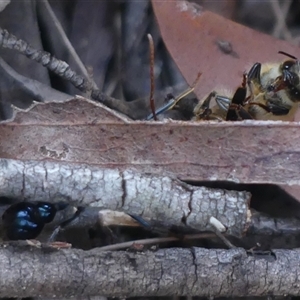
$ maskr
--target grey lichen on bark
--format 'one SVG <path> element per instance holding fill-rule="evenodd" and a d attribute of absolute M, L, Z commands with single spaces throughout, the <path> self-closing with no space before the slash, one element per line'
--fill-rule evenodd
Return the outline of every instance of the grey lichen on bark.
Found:
<path fill-rule="evenodd" d="M 96 295 L 101 295 L 113 297 L 156 296 L 169 296 L 167 295 L 213 297 L 285 295 L 300 295 L 299 285 L 300 255 L 299 250 L 278 250 L 260 255 L 253 255 L 240 248 L 228 250 L 195 248 L 189 249 L 174 248 L 170 249 L 162 249 L 156 252 L 149 251 L 138 253 L 121 251 L 117 252 L 103 252 L 96 249 L 85 251 L 74 249 L 57 250 L 48 248 L 31 248 L 27 252 L 29 246 L 17 246 L 4 244 L 0 249 L 0 297 L 10 296 L 17 297 L 51 296 L 62 297 Z M 12 263 L 12 254 L 14 258 Z"/>
<path fill-rule="evenodd" d="M 250 220 L 250 212 L 248 206 L 251 195 L 247 192 L 229 191 L 189 185 L 171 176 L 165 175 L 156 175 L 137 172 L 133 169 L 121 170 L 114 168 L 102 168 L 80 164 L 70 164 L 51 161 L 23 161 L 3 159 L 0 162 L 1 169 L 0 174 L 0 185 L 1 195 L 30 200 L 54 201 L 63 197 L 78 205 L 89 206 L 122 211 L 163 222 L 179 226 L 188 226 L 201 231 L 212 230 L 209 220 L 213 217 L 220 221 L 227 229 L 228 234 L 240 236 L 247 230 Z"/>

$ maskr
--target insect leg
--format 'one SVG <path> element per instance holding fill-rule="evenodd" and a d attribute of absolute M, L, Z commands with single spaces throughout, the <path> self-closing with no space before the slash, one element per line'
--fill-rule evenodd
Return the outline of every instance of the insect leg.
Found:
<path fill-rule="evenodd" d="M 78 220 L 78 218 L 82 212 L 83 212 L 85 208 L 80 206 L 81 207 L 77 207 L 77 209 L 73 216 L 68 219 L 64 221 L 58 226 L 55 229 L 51 235 L 48 240 L 49 243 L 54 242 L 59 232 L 69 226 L 76 223 Z"/>
<path fill-rule="evenodd" d="M 267 105 L 261 104 L 262 103 L 253 102 L 248 104 L 252 106 L 255 105 L 256 105 L 262 108 L 268 112 L 274 114 L 272 115 L 276 115 L 280 116 L 283 115 L 287 115 L 291 109 L 293 107 L 289 106 L 281 105 L 282 104 L 272 102 L 268 102 Z"/>
<path fill-rule="evenodd" d="M 140 216 L 131 214 L 127 214 L 143 227 L 150 230 L 151 229 L 151 225 L 145 220 Z"/>
<path fill-rule="evenodd" d="M 247 93 L 246 84 L 246 79 L 247 77 L 245 73 L 243 76 L 243 80 L 242 84 L 236 91 L 233 97 L 226 116 L 226 121 L 235 121 L 243 119 L 252 119 L 252 118 L 243 107 L 246 97 Z"/>
<path fill-rule="evenodd" d="M 176 100 L 172 94 L 168 94 L 167 97 L 168 102 L 164 105 L 156 110 L 155 113 L 156 116 L 165 112 L 173 108 L 175 104 L 179 101 L 176 102 Z M 149 121 L 150 120 L 154 119 L 154 115 L 152 112 L 151 114 L 147 116 L 145 120 Z"/>
<path fill-rule="evenodd" d="M 239 105 L 239 106 L 236 107 L 235 110 L 237 116 L 237 120 L 241 120 L 254 119 L 250 113 L 243 107 Z"/>
<path fill-rule="evenodd" d="M 193 86 L 188 87 L 186 90 L 176 97 L 170 94 L 168 95 L 167 100 L 169 100 L 166 104 L 155 111 L 155 114 L 156 116 L 169 110 L 173 108 L 180 100 L 194 91 L 195 87 L 201 76 L 201 73 L 199 73 L 196 79 L 192 85 Z M 154 118 L 154 114 L 152 112 L 150 115 L 146 117 L 146 120 L 151 120 Z"/>
<path fill-rule="evenodd" d="M 144 228 L 146 230 L 152 233 L 157 234 L 161 236 L 169 236 L 173 234 L 170 229 L 171 228 L 166 227 L 165 224 L 155 221 L 147 221 L 145 220 L 140 216 L 129 214 L 136 222 L 140 224 L 140 226 Z"/>
<path fill-rule="evenodd" d="M 210 108 L 210 104 L 211 100 L 217 96 L 217 93 L 214 91 L 212 91 L 204 100 L 201 104 L 201 102 L 198 103 L 194 109 L 194 115 L 198 118 L 196 119 L 205 120 L 209 119 L 210 116 L 212 112 Z"/>
<path fill-rule="evenodd" d="M 136 222 L 140 224 L 140 226 L 151 233 L 161 236 L 172 236 L 181 239 L 187 234 L 199 233 L 199 231 L 186 225 L 187 226 L 178 226 L 154 220 L 148 221 L 145 220 L 140 216 L 129 214 Z"/>

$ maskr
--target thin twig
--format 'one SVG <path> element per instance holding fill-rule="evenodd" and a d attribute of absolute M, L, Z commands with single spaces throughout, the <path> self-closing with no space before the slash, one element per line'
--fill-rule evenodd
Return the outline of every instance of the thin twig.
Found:
<path fill-rule="evenodd" d="M 200 233 L 198 234 L 194 234 L 186 235 L 181 239 L 177 237 L 163 237 L 157 238 L 143 239 L 132 241 L 109 245 L 97 248 L 97 250 L 102 251 L 109 251 L 118 250 L 131 247 L 135 244 L 140 244 L 144 245 L 157 244 L 182 240 L 188 240 L 197 239 L 212 238 L 216 236 L 214 233 Z"/>
<path fill-rule="evenodd" d="M 10 49 L 15 50 L 24 55 L 30 59 L 42 64 L 42 65 L 62 78 L 72 83 L 75 87 L 84 92 L 92 91 L 92 84 L 87 80 L 83 77 L 79 75 L 74 71 L 70 67 L 67 63 L 52 56 L 49 52 L 38 50 L 33 47 L 26 42 L 21 39 L 17 39 L 14 35 L 10 34 L 7 30 L 0 28 L 0 47 L 6 48 Z"/>
<path fill-rule="evenodd" d="M 154 46 L 153 39 L 151 35 L 152 34 L 147 34 L 148 40 L 149 40 L 150 58 L 150 105 L 154 120 L 157 121 L 157 118 L 155 110 L 154 93 Z"/>
<path fill-rule="evenodd" d="M 0 28 L 0 47 L 15 50 L 24 55 L 30 59 L 42 64 L 45 67 L 63 79 L 68 81 L 81 91 L 85 93 L 91 93 L 91 98 L 96 101 L 100 102 L 107 106 L 132 118 L 137 119 L 142 117 L 140 112 L 134 108 L 138 105 L 134 101 L 128 102 L 122 101 L 108 96 L 98 89 L 93 89 L 93 84 L 82 76 L 73 71 L 67 63 L 54 57 L 50 53 L 36 49 L 23 40 L 17 38 L 6 30 Z"/>
<path fill-rule="evenodd" d="M 214 228 L 214 232 L 223 242 L 229 249 L 233 249 L 237 247 L 233 245 L 220 231 L 216 228 Z"/>
<path fill-rule="evenodd" d="M 86 68 L 78 55 L 75 50 L 73 46 L 65 33 L 65 32 L 47 0 L 42 0 L 42 3 L 47 11 L 52 21 L 60 36 L 64 46 L 66 50 L 67 50 L 82 74 L 86 79 L 87 80 L 92 81 L 93 88 L 97 90 L 97 86 L 96 84 L 91 78 L 88 73 Z"/>

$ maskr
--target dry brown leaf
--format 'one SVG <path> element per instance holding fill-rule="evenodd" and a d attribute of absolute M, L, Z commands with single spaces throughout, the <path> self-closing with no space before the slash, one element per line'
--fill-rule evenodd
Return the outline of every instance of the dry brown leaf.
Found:
<path fill-rule="evenodd" d="M 170 53 L 187 81 L 191 85 L 199 72 L 203 72 L 200 82 L 196 87 L 195 92 L 199 99 L 214 89 L 222 87 L 234 91 L 241 81 L 243 72 L 247 71 L 256 62 L 279 62 L 286 59 L 277 53 L 280 50 L 297 56 L 299 48 L 281 40 L 276 39 L 268 35 L 260 33 L 208 11 L 203 11 L 201 7 L 185 1 L 158 1 L 152 0 L 154 11 L 165 43 Z M 256 126 L 248 125 L 243 128 L 245 138 L 236 132 L 239 139 L 241 148 L 240 149 L 238 143 L 232 143 L 232 138 L 228 138 L 228 144 L 231 144 L 231 157 L 240 161 L 240 152 L 244 148 L 252 149 L 243 167 L 241 162 L 238 168 L 226 168 L 229 175 L 227 179 L 231 181 L 235 172 L 248 175 L 238 175 L 236 179 L 247 182 L 259 182 L 264 181 L 276 183 L 285 181 L 289 185 L 282 186 L 285 190 L 295 197 L 300 200 L 300 189 L 296 183 L 294 169 L 300 148 L 289 149 L 289 143 L 285 145 L 286 140 L 297 140 L 298 136 L 292 128 L 299 125 L 287 125 L 274 124 L 271 129 L 269 124 Z M 252 161 L 252 165 L 248 163 L 254 152 L 261 152 L 262 159 Z M 231 132 L 230 127 L 235 125 L 223 125 L 224 137 L 228 136 L 226 132 Z M 224 179 L 221 169 L 215 179 Z M 300 113 L 299 109 L 294 121 L 300 121 Z M 286 151 L 280 153 L 278 149 L 287 146 Z M 268 142 L 276 137 L 276 145 Z M 212 163 L 215 154 L 211 153 L 210 159 Z M 224 147 L 224 143 L 220 143 L 220 149 Z M 282 175 L 278 182 L 278 172 Z M 236 124 L 236 130 L 241 126 Z M 215 130 L 210 127 L 209 132 Z M 294 187 L 290 187 L 291 184 L 296 184 Z M 223 149 L 223 153 L 228 152 Z M 226 159 L 221 159 L 225 163 Z"/>
<path fill-rule="evenodd" d="M 227 180 L 246 183 L 267 183 L 295 185 L 300 185 L 300 151 L 298 143 L 300 132 L 298 123 L 268 122 L 251 121 L 245 122 L 220 123 L 194 122 L 153 122 L 131 121 L 102 105 L 83 98 L 79 98 L 63 103 L 36 104 L 29 110 L 16 112 L 14 120 L 0 124 L 0 133 L 2 140 L 0 151 L 1 158 L 24 160 L 53 160 L 74 163 L 82 163 L 104 167 L 115 167 L 119 169 L 131 168 L 138 171 L 159 174 L 163 172 L 168 172 L 183 179 L 194 180 Z"/>
<path fill-rule="evenodd" d="M 167 47 L 171 55 L 185 78 L 191 86 L 200 71 L 202 73 L 201 80 L 196 86 L 195 93 L 199 99 L 203 98 L 206 94 L 217 88 L 224 87 L 233 91 L 241 84 L 243 72 L 248 71 L 255 62 L 280 62 L 287 58 L 277 53 L 280 50 L 295 55 L 299 52 L 299 48 L 288 43 L 288 42 L 276 39 L 268 35 L 260 33 L 208 11 L 203 11 L 201 7 L 195 4 L 184 1 L 160 1 L 152 0 L 152 3 L 162 36 Z M 300 121 L 300 115 L 295 119 Z M 217 44 L 221 41 L 221 47 Z"/>

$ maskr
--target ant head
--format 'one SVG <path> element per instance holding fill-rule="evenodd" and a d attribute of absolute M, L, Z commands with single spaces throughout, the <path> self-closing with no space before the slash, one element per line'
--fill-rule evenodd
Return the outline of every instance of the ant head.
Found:
<path fill-rule="evenodd" d="M 281 54 L 282 54 L 292 59 L 286 61 L 281 65 L 282 71 L 282 76 L 280 76 L 281 80 L 278 81 L 281 82 L 281 86 L 287 90 L 291 98 L 295 100 L 295 101 L 299 101 L 300 99 L 300 91 L 299 87 L 300 81 L 300 63 L 298 59 L 294 56 L 282 51 L 277 52 Z"/>
<path fill-rule="evenodd" d="M 283 63 L 282 65 L 282 69 L 285 70 L 290 70 L 295 67 L 296 67 L 296 73 L 299 73 L 300 65 L 299 60 L 294 56 L 288 53 L 281 51 L 280 51 L 277 53 L 282 54 L 292 59 L 293 60 L 288 60 Z"/>
<path fill-rule="evenodd" d="M 281 51 L 277 52 L 286 56 L 290 58 L 292 59 L 290 59 L 285 61 L 281 64 L 282 74 L 282 78 L 287 87 L 292 88 L 292 87 L 296 88 L 299 84 L 300 64 L 298 59 L 294 56 L 285 52 Z"/>

